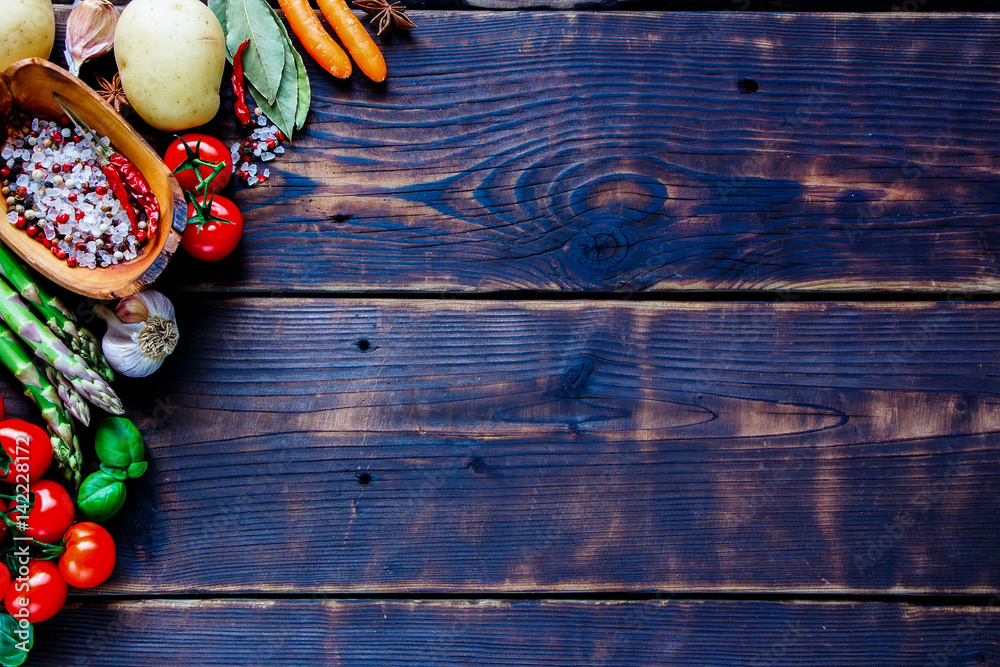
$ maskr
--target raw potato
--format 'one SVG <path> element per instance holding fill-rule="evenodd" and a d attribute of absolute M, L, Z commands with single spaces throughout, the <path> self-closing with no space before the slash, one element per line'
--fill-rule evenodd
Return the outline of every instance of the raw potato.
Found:
<path fill-rule="evenodd" d="M 214 117 L 220 106 L 219 92 L 226 60 L 225 38 L 218 20 L 210 9 L 198 0 L 132 0 L 122 12 L 116 29 L 114 50 L 123 89 L 133 109 L 151 126 L 164 131 L 180 131 L 207 123 Z"/>
<path fill-rule="evenodd" d="M 4 36 L 0 44 L 0 72 L 16 61 L 28 57 L 50 58 L 55 36 L 55 20 L 51 0 L 0 0 L 0 35 Z"/>

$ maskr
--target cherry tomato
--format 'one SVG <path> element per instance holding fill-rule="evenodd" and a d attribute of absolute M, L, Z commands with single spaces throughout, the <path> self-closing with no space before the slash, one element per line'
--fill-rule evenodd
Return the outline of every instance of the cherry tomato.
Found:
<path fill-rule="evenodd" d="M 59 570 L 63 578 L 68 584 L 77 588 L 89 588 L 99 585 L 108 579 L 114 569 L 115 561 L 115 543 L 107 530 L 98 524 L 90 522 L 80 522 L 70 527 L 65 536 L 65 551 L 59 559 Z"/>
<path fill-rule="evenodd" d="M 10 530 L 6 522 L 0 521 L 0 542 L 2 542 L 7 536 L 9 534 Z M 0 511 L 5 513 L 8 509 L 8 504 L 6 500 L 0 498 Z"/>
<path fill-rule="evenodd" d="M 10 573 L 6 565 L 0 564 L 0 590 L 4 596 L 10 587 L 11 579 Z"/>
<path fill-rule="evenodd" d="M 0 481 L 13 484 L 22 483 L 40 478 L 47 470 L 51 462 L 53 454 L 51 441 L 45 431 L 33 424 L 19 420 L 9 419 L 0 422 L 0 443 L 11 461 L 6 469 L 0 468 Z M 26 473 L 27 480 L 23 479 Z"/>
<path fill-rule="evenodd" d="M 233 172 L 233 163 L 230 151 L 221 141 L 208 135 L 197 133 L 189 133 L 181 136 L 169 145 L 164 156 L 164 162 L 171 171 L 175 171 L 193 156 L 206 162 L 224 164 L 223 169 L 208 183 L 208 194 L 218 193 L 228 184 Z M 192 167 L 178 171 L 174 174 L 183 190 L 196 195 L 204 194 L 198 188 L 200 180 L 208 178 L 214 170 L 212 166 L 189 163 Z"/>
<path fill-rule="evenodd" d="M 7 611 L 16 618 L 24 618 L 26 613 L 27 620 L 32 623 L 42 622 L 51 618 L 64 606 L 68 592 L 67 584 L 60 575 L 57 565 L 52 560 L 34 560 L 28 561 L 26 578 L 15 577 L 3 600 Z"/>
<path fill-rule="evenodd" d="M 73 502 L 68 492 L 57 482 L 43 479 L 34 482 L 29 486 L 34 503 L 24 520 L 16 504 L 8 511 L 9 518 L 15 522 L 22 523 L 26 526 L 22 533 L 41 542 L 52 544 L 60 541 L 73 522 L 75 515 Z"/>
<path fill-rule="evenodd" d="M 217 261 L 227 256 L 234 250 L 242 235 L 243 229 L 243 217 L 236 205 L 228 199 L 219 195 L 211 196 L 210 217 L 200 216 L 196 204 L 188 203 L 188 223 L 183 234 L 181 243 L 187 252 L 196 258 L 205 261 Z M 208 208 L 203 197 L 195 199 L 199 205 Z M 216 218 L 226 221 L 222 222 Z"/>

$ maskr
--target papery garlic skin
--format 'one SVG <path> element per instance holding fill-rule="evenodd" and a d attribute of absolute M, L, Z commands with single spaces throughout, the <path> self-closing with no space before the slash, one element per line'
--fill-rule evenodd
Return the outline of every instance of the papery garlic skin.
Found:
<path fill-rule="evenodd" d="M 76 0 L 67 21 L 65 44 L 65 56 L 69 71 L 78 77 L 83 63 L 93 58 L 110 52 L 114 45 L 114 37 L 120 12 L 109 0 Z"/>
<path fill-rule="evenodd" d="M 157 370 L 168 355 L 175 350 L 179 337 L 173 304 L 162 294 L 151 289 L 122 299 L 113 311 L 100 307 L 97 311 L 108 323 L 108 330 L 102 341 L 102 349 L 107 360 L 113 369 L 126 376 L 136 378 L 148 376 Z"/>

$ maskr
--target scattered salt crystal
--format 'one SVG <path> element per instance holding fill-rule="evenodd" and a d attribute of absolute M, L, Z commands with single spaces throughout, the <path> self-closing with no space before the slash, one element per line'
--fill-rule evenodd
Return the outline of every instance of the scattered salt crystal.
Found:
<path fill-rule="evenodd" d="M 8 221 L 12 224 L 16 224 L 18 216 L 16 212 L 12 211 L 8 211 L 7 216 L 6 216 Z"/>
<path fill-rule="evenodd" d="M 257 164 L 253 163 L 247 165 L 246 171 L 252 176 L 257 174 L 258 169 Z"/>
<path fill-rule="evenodd" d="M 258 126 L 264 127 L 263 126 L 267 125 L 267 120 L 265 116 L 262 115 L 258 117 L 257 122 Z"/>
<path fill-rule="evenodd" d="M 272 150 L 276 154 L 282 154 L 286 151 L 284 147 L 279 145 Z"/>
<path fill-rule="evenodd" d="M 254 185 L 258 182 L 258 178 L 255 176 L 250 176 L 247 181 L 247 185 L 249 186 L 253 186 Z"/>
<path fill-rule="evenodd" d="M 263 171 L 263 177 L 266 179 L 270 177 L 270 170 L 269 168 L 265 168 Z"/>
<path fill-rule="evenodd" d="M 262 161 L 269 161 L 275 159 L 275 154 L 271 152 L 266 151 L 260 154 L 260 156 Z"/>

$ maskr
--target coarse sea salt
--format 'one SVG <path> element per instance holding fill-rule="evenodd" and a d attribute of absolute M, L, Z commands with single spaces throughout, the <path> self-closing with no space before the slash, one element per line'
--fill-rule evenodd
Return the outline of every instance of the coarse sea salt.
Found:
<path fill-rule="evenodd" d="M 0 157 L 6 156 L 6 166 L 0 170 L 8 206 L 7 221 L 28 233 L 69 264 L 93 269 L 135 259 L 146 240 L 138 242 L 132 231 L 132 224 L 125 209 L 112 192 L 89 140 L 95 140 L 110 147 L 109 137 L 79 137 L 69 128 L 52 121 L 34 118 L 29 125 L 10 128 Z M 135 207 L 136 213 L 144 220 L 142 207 Z M 33 146 L 33 150 L 24 149 L 25 144 Z"/>
<path fill-rule="evenodd" d="M 248 139 L 241 144 L 236 142 L 229 147 L 235 167 L 235 175 L 238 182 L 247 186 L 251 186 L 267 181 L 270 177 L 270 170 L 258 171 L 255 162 L 269 162 L 275 159 L 276 155 L 286 152 L 280 142 L 285 139 L 284 134 L 260 112 L 256 110 L 256 126 L 249 132 Z"/>

